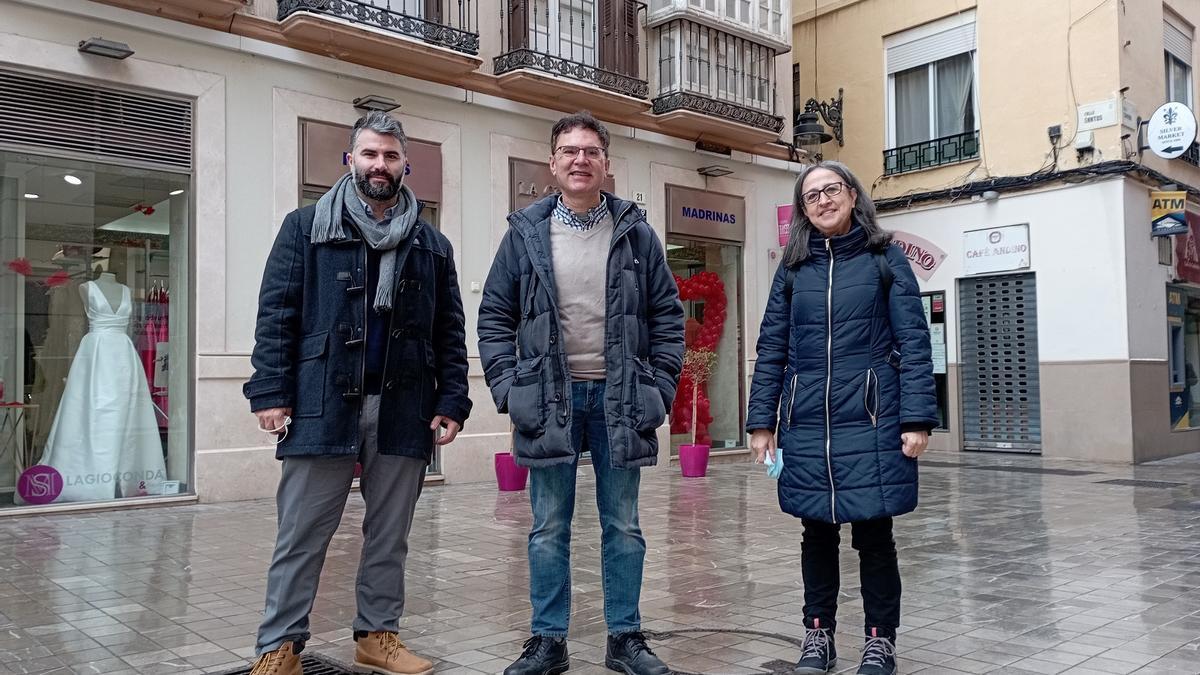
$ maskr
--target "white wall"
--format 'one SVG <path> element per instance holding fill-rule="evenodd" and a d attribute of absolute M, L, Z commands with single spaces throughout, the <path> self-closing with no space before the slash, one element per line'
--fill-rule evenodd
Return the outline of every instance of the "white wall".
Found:
<path fill-rule="evenodd" d="M 942 290 L 947 292 L 947 331 L 948 361 L 959 364 L 957 280 L 964 277 L 964 231 L 1025 223 L 1029 224 L 1031 267 L 1037 278 L 1039 357 L 1042 362 L 1098 361 L 1127 360 L 1130 356 L 1126 302 L 1125 223 L 1125 179 L 1117 178 L 1106 181 L 1074 186 L 1061 186 L 1034 193 L 1002 195 L 996 202 L 967 202 L 885 215 L 879 220 L 885 229 L 907 231 L 926 238 L 949 254 L 930 280 L 921 282 L 922 291 Z M 1160 282 L 1157 296 L 1164 295 Z"/>

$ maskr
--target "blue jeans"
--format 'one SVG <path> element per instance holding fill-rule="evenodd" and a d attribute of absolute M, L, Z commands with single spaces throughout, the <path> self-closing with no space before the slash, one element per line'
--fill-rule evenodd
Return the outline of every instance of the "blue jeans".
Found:
<path fill-rule="evenodd" d="M 605 383 L 601 381 L 572 382 L 572 441 L 577 458 L 571 463 L 531 469 L 531 498 L 533 521 L 528 547 L 533 635 L 565 637 L 568 631 L 571 589 L 570 572 L 570 542 L 579 452 L 590 450 L 596 480 L 596 497 L 602 533 L 602 571 L 606 621 L 609 633 L 613 635 L 640 630 L 639 600 L 646 547 L 638 522 L 639 468 L 618 469 L 611 466 L 604 406 Z"/>

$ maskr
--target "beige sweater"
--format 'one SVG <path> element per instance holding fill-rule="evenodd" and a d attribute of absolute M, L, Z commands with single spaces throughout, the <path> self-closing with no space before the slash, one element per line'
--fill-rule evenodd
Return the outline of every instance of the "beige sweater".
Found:
<path fill-rule="evenodd" d="M 605 359 L 606 271 L 614 224 L 610 213 L 587 231 L 577 230 L 552 217 L 550 229 L 551 250 L 563 344 L 572 380 L 602 380 L 606 377 Z"/>

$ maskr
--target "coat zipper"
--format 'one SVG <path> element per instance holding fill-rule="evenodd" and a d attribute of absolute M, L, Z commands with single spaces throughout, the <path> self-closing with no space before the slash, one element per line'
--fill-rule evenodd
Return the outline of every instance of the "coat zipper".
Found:
<path fill-rule="evenodd" d="M 827 373 L 825 395 L 825 416 L 826 430 L 825 449 L 828 479 L 830 487 L 831 517 L 834 523 L 838 522 L 836 512 L 836 490 L 832 473 L 831 450 L 831 419 L 830 402 L 832 371 L 832 285 L 834 266 L 834 257 L 830 240 L 826 239 L 825 243 L 829 261 L 829 267 L 827 287 Z"/>
<path fill-rule="evenodd" d="M 787 427 L 790 429 L 792 425 L 792 418 L 794 407 L 794 399 L 795 397 L 798 374 L 794 374 L 792 379 L 791 386 L 792 390 L 790 396 L 787 418 Z"/>
<path fill-rule="evenodd" d="M 638 399 L 640 394 L 638 390 L 637 381 L 639 375 L 635 372 L 633 375 L 634 379 L 632 390 L 632 400 L 635 412 L 640 407 Z M 615 237 L 611 242 L 608 257 L 606 261 L 606 291 L 611 280 L 608 279 L 608 275 L 612 254 L 619 239 Z M 614 221 L 613 225 L 615 234 L 618 229 L 620 224 L 632 208 L 633 204 L 629 203 L 622 211 Z M 629 361 L 627 346 L 626 342 L 622 339 L 622 363 L 628 363 Z M 606 330 L 609 321 L 608 310 L 608 304 L 606 300 L 605 322 Z"/>
<path fill-rule="evenodd" d="M 873 369 L 868 369 L 866 376 L 866 381 L 864 389 L 864 407 L 871 421 L 873 427 L 877 427 L 877 420 L 879 404 L 878 395 L 878 381 Z M 870 407 L 871 395 L 874 391 L 875 410 Z"/>

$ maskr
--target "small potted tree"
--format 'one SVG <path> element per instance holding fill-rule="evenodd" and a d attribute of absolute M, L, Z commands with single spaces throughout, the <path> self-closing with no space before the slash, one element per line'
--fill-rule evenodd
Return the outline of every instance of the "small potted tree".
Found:
<path fill-rule="evenodd" d="M 710 450 L 710 445 L 697 443 L 697 434 L 699 426 L 701 387 L 710 376 L 716 360 L 716 352 L 706 349 L 691 349 L 685 352 L 683 370 L 685 378 L 691 385 L 691 416 L 689 421 L 691 437 L 691 444 L 681 444 L 679 451 L 681 472 L 684 477 L 705 477 Z"/>

